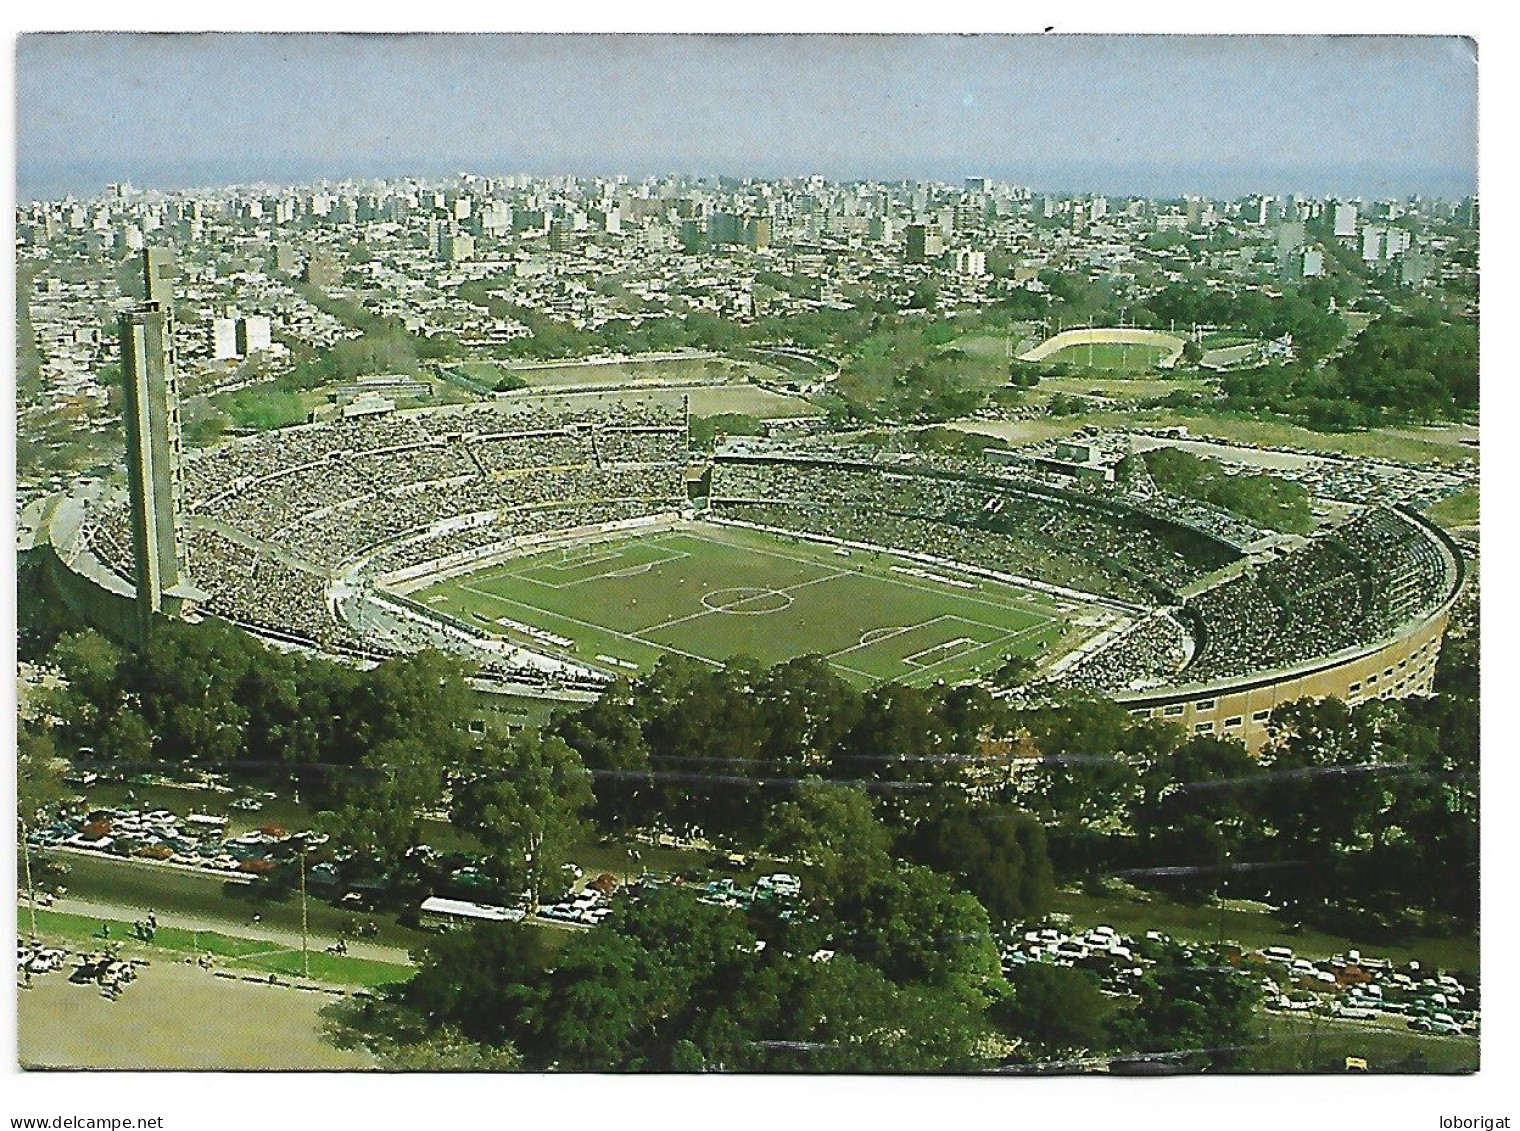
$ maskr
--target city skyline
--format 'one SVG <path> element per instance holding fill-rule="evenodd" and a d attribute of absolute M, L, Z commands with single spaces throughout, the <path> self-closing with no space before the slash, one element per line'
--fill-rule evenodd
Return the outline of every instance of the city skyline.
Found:
<path fill-rule="evenodd" d="M 837 180 L 958 179 L 979 174 L 1054 191 L 1164 196 L 1266 192 L 1369 196 L 1466 195 L 1476 191 L 1475 45 L 1458 37 L 794 36 L 415 36 L 226 34 L 195 36 L 73 33 L 23 36 L 17 54 L 18 198 L 89 195 L 115 179 L 166 190 L 242 182 L 446 175 L 454 172 L 648 176 L 671 172 L 765 178 L 818 173 Z M 134 80 L 149 71 L 159 78 L 151 87 Z"/>

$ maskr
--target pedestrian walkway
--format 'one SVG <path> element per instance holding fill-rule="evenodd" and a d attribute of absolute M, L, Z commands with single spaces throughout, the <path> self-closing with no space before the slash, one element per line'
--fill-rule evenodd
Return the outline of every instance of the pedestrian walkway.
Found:
<path fill-rule="evenodd" d="M 300 949 L 301 933 L 263 924 L 201 914 L 191 914 L 159 909 L 156 913 L 158 926 L 194 931 L 213 931 L 227 935 L 279 944 L 282 949 Z M 66 896 L 55 898 L 50 909 L 99 919 L 132 923 L 144 918 L 143 908 Z M 411 964 L 411 956 L 405 948 L 351 938 L 347 942 L 346 956 L 400 964 Z M 312 934 L 307 938 L 311 951 L 321 951 L 337 942 L 336 937 Z"/>

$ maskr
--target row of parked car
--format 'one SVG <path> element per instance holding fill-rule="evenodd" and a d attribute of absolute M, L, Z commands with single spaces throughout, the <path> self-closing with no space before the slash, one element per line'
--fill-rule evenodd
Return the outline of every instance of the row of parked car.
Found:
<path fill-rule="evenodd" d="M 63 814 L 50 824 L 29 829 L 27 840 L 34 848 L 67 847 L 113 855 L 160 861 L 217 871 L 257 874 L 274 869 L 276 857 L 288 851 L 292 836 L 274 825 L 227 838 L 228 818 L 207 814 L 192 814 L 183 818 L 166 809 L 119 806 Z M 301 838 L 309 848 L 326 841 L 325 834 L 302 833 Z"/>
<path fill-rule="evenodd" d="M 1274 974 L 1263 981 L 1268 1008 L 1284 1012 L 1320 1012 L 1343 1019 L 1367 1021 L 1404 1019 L 1411 1030 L 1447 1035 L 1478 1035 L 1482 1023 L 1477 988 L 1453 974 L 1427 970 L 1415 961 L 1402 966 L 1353 950 L 1320 961 L 1297 957 L 1289 947 L 1265 947 L 1260 956 L 1275 966 Z"/>
<path fill-rule="evenodd" d="M 1011 930 L 1001 942 L 1000 950 L 1005 971 L 1030 963 L 1040 962 L 1088 970 L 1097 976 L 1103 989 L 1110 994 L 1121 994 L 1161 957 L 1166 947 L 1179 948 L 1184 961 L 1191 961 L 1196 954 L 1190 945 L 1175 942 L 1159 932 L 1150 931 L 1142 940 L 1123 935 L 1110 926 L 1101 925 L 1082 931 L 1071 931 L 1058 926 L 1046 925 Z"/>
<path fill-rule="evenodd" d="M 1284 1012 L 1316 1012 L 1346 1020 L 1390 1023 L 1403 1018 L 1411 1030 L 1449 1035 L 1477 1035 L 1481 1023 L 1477 987 L 1450 973 L 1423 969 L 1417 961 L 1402 966 L 1354 950 L 1313 961 L 1282 945 L 1251 951 L 1231 941 L 1213 945 L 1186 943 L 1154 930 L 1133 938 L 1102 924 L 1081 932 L 1046 923 L 1012 929 L 1000 944 L 1005 971 L 1034 961 L 1079 968 L 1095 973 L 1105 993 L 1122 994 L 1157 961 L 1190 964 L 1225 963 L 1258 980 L 1267 1009 Z"/>

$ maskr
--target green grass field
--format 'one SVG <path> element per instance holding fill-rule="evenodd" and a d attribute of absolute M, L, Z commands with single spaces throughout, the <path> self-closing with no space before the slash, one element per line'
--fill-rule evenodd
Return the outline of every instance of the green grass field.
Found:
<path fill-rule="evenodd" d="M 1422 1034 L 1401 1028 L 1315 1017 L 1268 1014 L 1261 1025 L 1262 1045 L 1247 1054 L 1249 1070 L 1261 1072 L 1341 1072 L 1346 1057 L 1358 1057 L 1367 1061 L 1370 1072 L 1468 1073 L 1478 1071 L 1480 1053 L 1478 1037 Z"/>
<path fill-rule="evenodd" d="M 1043 594 L 935 568 L 931 578 L 906 572 L 920 567 L 902 559 L 856 551 L 846 556 L 822 546 L 745 529 L 699 525 L 661 533 L 628 535 L 531 554 L 414 592 L 412 598 L 537 650 L 557 652 L 607 670 L 648 670 L 663 654 L 676 653 L 717 665 L 741 653 L 768 664 L 809 653 L 823 653 L 841 674 L 862 686 L 890 679 L 917 685 L 967 679 L 996 668 L 1007 654 L 1034 655 L 1060 639 L 1066 610 Z M 534 635 L 527 627 L 573 642 L 567 646 Z"/>
<path fill-rule="evenodd" d="M 1045 365 L 1064 364 L 1084 370 L 1125 373 L 1151 373 L 1172 351 L 1166 347 L 1154 345 L 1099 342 L 1067 346 L 1049 355 L 1041 364 Z"/>
<path fill-rule="evenodd" d="M 1477 486 L 1470 486 L 1462 489 L 1455 494 L 1427 508 L 1425 512 L 1426 516 L 1446 528 L 1452 529 L 1475 525 L 1479 522 L 1480 511 L 1479 500 L 1479 490 Z"/>
<path fill-rule="evenodd" d="M 784 374 L 776 367 L 757 360 L 716 357 L 682 357 L 643 360 L 638 358 L 609 362 L 570 361 L 550 364 L 516 364 L 509 362 L 469 361 L 459 363 L 455 368 L 474 380 L 492 384 L 506 374 L 520 378 L 530 387 L 550 390 L 592 387 L 599 388 L 630 385 L 670 385 L 741 381 L 757 378 L 764 380 L 780 380 Z"/>
<path fill-rule="evenodd" d="M 550 390 L 524 391 L 512 399 L 497 403 L 507 412 L 518 406 L 525 411 L 546 403 L 559 411 L 583 411 L 603 409 L 615 404 L 658 405 L 678 409 L 685 401 L 694 417 L 728 413 L 742 413 L 762 419 L 816 414 L 819 410 L 803 397 L 779 393 L 748 383 L 729 383 L 660 388 L 640 387 L 604 391 Z"/>
<path fill-rule="evenodd" d="M 151 944 L 133 939 L 130 922 L 110 919 L 114 938 L 143 953 L 163 951 L 179 954 L 212 954 L 221 965 L 291 977 L 302 976 L 303 966 L 300 950 L 262 940 L 245 938 L 212 931 L 195 931 L 167 927 L 159 928 Z M 311 978 L 332 984 L 371 987 L 408 980 L 412 972 L 409 966 L 363 958 L 330 954 L 315 947 L 306 959 Z M 37 910 L 38 932 L 45 938 L 70 945 L 74 949 L 83 951 L 99 949 L 106 941 L 99 933 L 102 921 L 93 917 L 48 910 Z M 30 913 L 19 907 L 17 913 L 17 934 L 30 934 Z"/>
<path fill-rule="evenodd" d="M 1215 412 L 1182 412 L 1168 409 L 1100 410 L 1058 418 L 987 422 L 958 422 L 950 426 L 994 436 L 1015 446 L 1073 434 L 1081 427 L 1115 428 L 1187 426 L 1197 436 L 1209 436 L 1240 443 L 1288 447 L 1380 459 L 1449 463 L 1479 459 L 1479 449 L 1460 443 L 1461 431 L 1382 429 L 1351 433 L 1322 433 L 1278 420 Z"/>

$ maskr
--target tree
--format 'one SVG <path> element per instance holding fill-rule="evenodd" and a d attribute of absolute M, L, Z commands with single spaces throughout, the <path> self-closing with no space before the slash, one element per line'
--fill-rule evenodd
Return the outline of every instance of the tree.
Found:
<path fill-rule="evenodd" d="M 33 720 L 23 720 L 18 725 L 16 762 L 17 786 L 17 817 L 31 825 L 62 801 L 66 793 L 60 770 L 62 764 L 52 729 Z"/>
<path fill-rule="evenodd" d="M 1261 992 L 1256 978 L 1223 964 L 1222 955 L 1210 954 L 1189 958 L 1176 946 L 1161 956 L 1134 987 L 1135 1005 L 1114 1015 L 1112 1046 L 1129 1054 L 1144 1055 L 1186 1053 L 1193 1064 L 1228 1068 L 1240 1064 L 1257 1035 L 1257 1009 Z"/>
<path fill-rule="evenodd" d="M 952 889 L 939 874 L 919 865 L 904 865 L 891 872 L 879 873 L 845 885 L 821 912 L 840 949 L 873 966 L 898 985 L 920 984 L 948 989 L 962 999 L 983 1008 L 1001 978 L 1000 963 L 986 911 L 974 897 Z"/>
<path fill-rule="evenodd" d="M 445 769 L 430 748 L 410 740 L 392 739 L 378 744 L 364 754 L 357 769 L 345 775 L 333 789 L 339 800 L 336 808 L 323 814 L 324 822 L 338 840 L 356 850 L 361 863 L 394 878 L 403 860 L 421 843 L 422 812 L 436 805 L 444 793 Z"/>
<path fill-rule="evenodd" d="M 781 858 L 805 863 L 811 881 L 806 892 L 811 898 L 826 899 L 846 885 L 857 884 L 891 869 L 890 834 L 876 817 L 870 797 L 860 789 L 811 778 L 798 785 L 795 800 L 776 805 L 768 817 L 765 842 L 769 850 Z"/>
<path fill-rule="evenodd" d="M 470 758 L 453 789 L 453 823 L 474 833 L 488 851 L 491 871 L 510 893 L 527 891 L 530 904 L 536 905 L 541 891 L 558 876 L 557 868 L 584 834 L 583 818 L 593 799 L 589 775 L 579 755 L 558 737 L 540 738 L 538 731 L 525 731 L 505 741 L 488 737 Z"/>
<path fill-rule="evenodd" d="M 531 1063 L 567 1071 L 654 1068 L 646 1059 L 654 1027 L 660 1018 L 660 998 L 657 992 L 661 971 L 641 943 L 619 932 L 598 929 L 575 938 L 565 948 L 547 981 L 547 995 L 534 1015 L 530 1043 L 525 1049 Z"/>
<path fill-rule="evenodd" d="M 546 958 L 540 930 L 517 923 L 488 923 L 444 935 L 416 956 L 417 972 L 389 996 L 410 1009 L 432 1032 L 455 1028 L 470 1039 L 490 1046 L 502 1046 L 527 1036 L 548 992 L 542 968 Z"/>
<path fill-rule="evenodd" d="M 1020 1042 L 1020 1057 L 1029 1061 L 1057 1058 L 1077 1053 L 1097 1051 L 1108 1047 L 1111 1006 L 1101 992 L 1097 979 L 1085 971 L 1038 962 L 1016 967 L 1008 977 L 1009 991 L 990 1005 L 987 1018 L 1001 1033 Z"/>
<path fill-rule="evenodd" d="M 651 768 L 649 747 L 643 735 L 641 713 L 635 688 L 629 681 L 620 678 L 608 686 L 595 702 L 581 710 L 558 715 L 548 729 L 580 754 L 586 767 L 600 775 L 595 791 L 595 820 L 605 826 L 641 825 L 654 818 L 658 800 Z"/>
<path fill-rule="evenodd" d="M 961 795 L 947 800 L 938 810 L 926 814 L 903 840 L 903 850 L 912 859 L 958 880 L 962 888 L 979 899 L 994 921 L 1011 922 L 1039 916 L 1049 909 L 1055 886 L 1042 825 L 1029 814 L 1005 805 L 975 803 Z"/>
<path fill-rule="evenodd" d="M 1142 844 L 1142 858 L 1159 866 L 1203 868 L 1203 872 L 1178 880 L 1173 886 L 1190 894 L 1217 892 L 1229 876 L 1227 862 L 1247 863 L 1264 840 L 1255 812 L 1255 789 L 1260 777 L 1260 767 L 1239 742 L 1208 735 L 1195 735 L 1174 749 L 1162 753 L 1150 763 L 1140 778 L 1141 795 L 1132 809 L 1131 823 Z"/>

